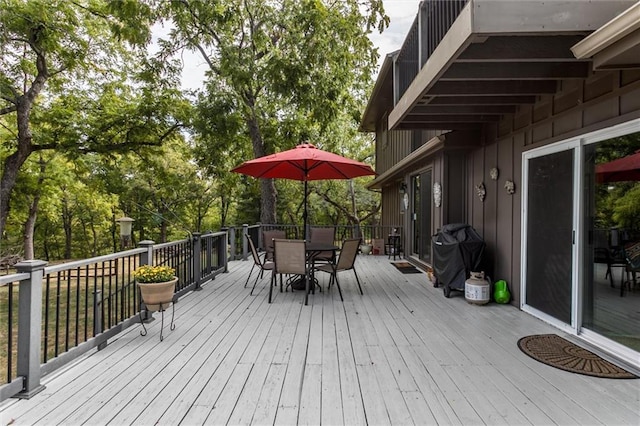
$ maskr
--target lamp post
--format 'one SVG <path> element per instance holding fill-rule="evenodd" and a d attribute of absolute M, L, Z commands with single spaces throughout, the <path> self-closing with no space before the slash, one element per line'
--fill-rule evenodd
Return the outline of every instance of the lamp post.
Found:
<path fill-rule="evenodd" d="M 122 217 L 116 220 L 120 227 L 121 247 L 123 248 L 127 248 L 129 244 L 131 238 L 132 228 L 132 224 L 135 220 L 131 218 L 127 217 Z"/>

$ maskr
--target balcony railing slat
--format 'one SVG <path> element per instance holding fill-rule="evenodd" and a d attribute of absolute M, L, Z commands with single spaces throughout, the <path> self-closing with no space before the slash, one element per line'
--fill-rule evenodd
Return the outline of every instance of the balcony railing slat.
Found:
<path fill-rule="evenodd" d="M 469 0 L 424 0 L 421 4 L 417 17 L 409 31 L 398 55 L 397 64 L 399 69 L 398 92 L 396 99 L 400 99 L 404 94 L 419 72 L 445 36 L 449 29 Z"/>

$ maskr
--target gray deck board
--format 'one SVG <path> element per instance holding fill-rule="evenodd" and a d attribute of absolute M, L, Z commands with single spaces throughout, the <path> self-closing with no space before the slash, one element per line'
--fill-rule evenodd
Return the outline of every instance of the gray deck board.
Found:
<path fill-rule="evenodd" d="M 310 296 L 308 306 L 303 306 L 303 292 L 274 292 L 274 303 L 267 304 L 269 276 L 259 282 L 253 295 L 243 285 L 251 263 L 239 261 L 230 263 L 230 271 L 205 284 L 201 291 L 184 296 L 176 306 L 176 330 L 169 331 L 167 312 L 163 343 L 159 341 L 159 313 L 148 327 L 148 336 L 139 336 L 140 326 L 131 327 L 109 342 L 105 350 L 92 352 L 42 379 L 46 389 L 29 400 L 9 400 L 0 405 L 0 420 L 5 424 L 187 425 L 200 424 L 264 425 L 319 424 L 337 425 L 508 424 L 591 424 L 640 425 L 640 380 L 608 380 L 569 373 L 542 364 L 521 353 L 516 341 L 524 335 L 562 332 L 512 306 L 491 304 L 480 306 L 467 303 L 460 292 L 447 299 L 427 281 L 425 274 L 400 274 L 384 256 L 362 256 L 356 264 L 364 292 L 361 296 L 351 271 L 339 274 L 345 302 L 341 301 L 336 287 L 326 288 L 328 275 L 319 276 L 323 291 Z M 621 301 L 631 302 L 633 294 Z"/>

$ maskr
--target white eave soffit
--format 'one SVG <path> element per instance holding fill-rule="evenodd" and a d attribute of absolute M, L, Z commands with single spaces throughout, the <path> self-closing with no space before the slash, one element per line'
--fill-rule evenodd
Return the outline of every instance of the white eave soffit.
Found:
<path fill-rule="evenodd" d="M 577 59 L 593 58 L 593 64 L 594 70 L 602 70 L 640 68 L 640 1 L 610 21 L 580 42 L 573 46 L 571 50 Z"/>

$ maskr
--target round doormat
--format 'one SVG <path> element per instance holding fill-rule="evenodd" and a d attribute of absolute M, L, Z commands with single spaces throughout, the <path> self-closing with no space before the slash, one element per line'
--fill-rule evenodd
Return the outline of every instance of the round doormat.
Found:
<path fill-rule="evenodd" d="M 537 360 L 551 366 L 567 371 L 592 376 L 605 378 L 628 379 L 637 378 L 636 376 L 613 364 L 593 353 L 555 334 L 545 334 L 543 335 L 532 335 L 521 338 L 518 342 L 518 346 L 524 353 Z"/>

